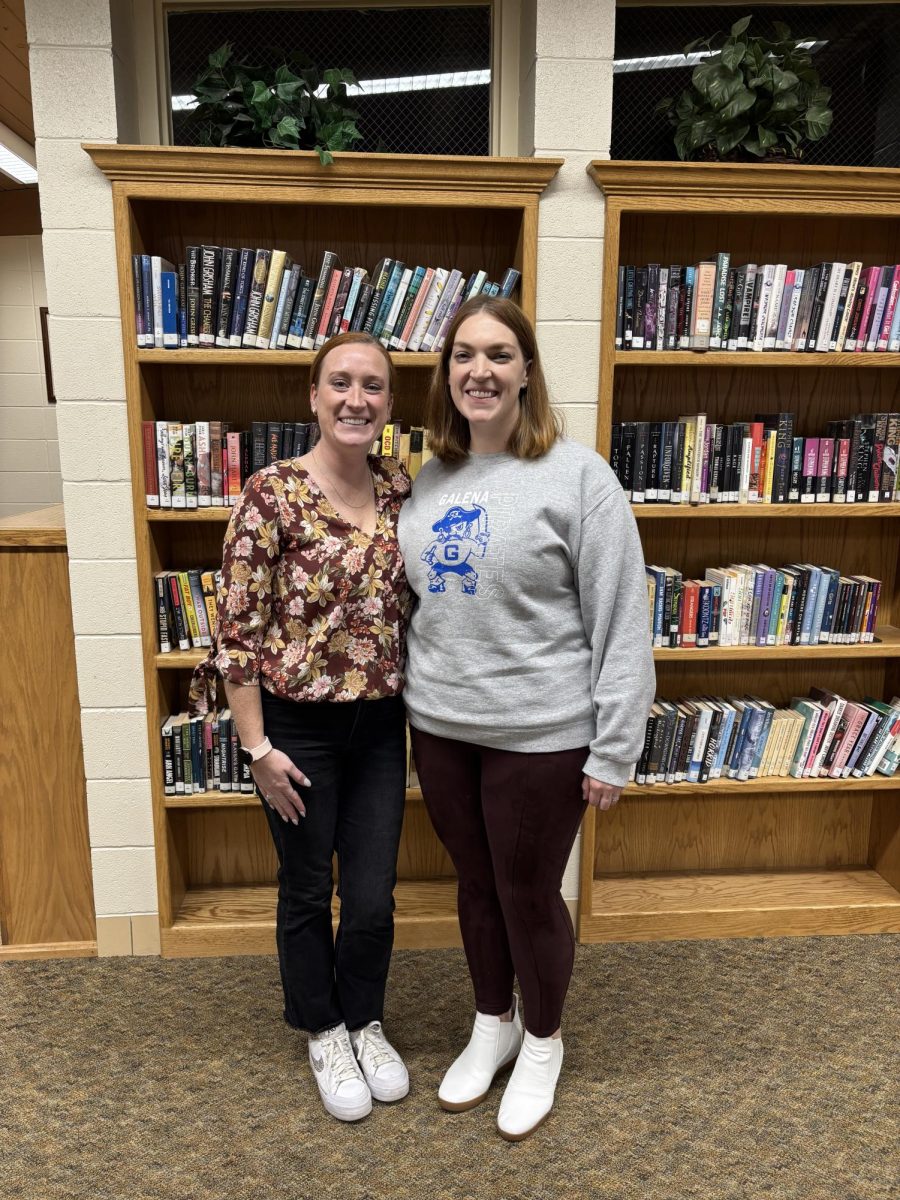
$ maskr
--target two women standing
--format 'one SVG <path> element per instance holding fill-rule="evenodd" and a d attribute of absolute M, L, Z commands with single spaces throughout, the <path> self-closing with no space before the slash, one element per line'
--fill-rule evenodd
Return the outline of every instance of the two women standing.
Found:
<path fill-rule="evenodd" d="M 405 697 L 424 802 L 459 874 L 459 919 L 477 1007 L 471 1041 L 447 1071 L 438 1102 L 449 1111 L 472 1108 L 485 1098 L 496 1072 L 516 1062 L 498 1115 L 499 1132 L 513 1141 L 529 1135 L 549 1114 L 562 1061 L 561 1014 L 575 956 L 571 920 L 560 894 L 562 875 L 586 804 L 613 805 L 640 750 L 653 691 L 642 548 L 625 495 L 599 455 L 562 438 L 551 410 L 532 328 L 514 303 L 478 297 L 460 308 L 451 326 L 429 396 L 432 458 L 399 515 L 399 546 L 413 594 Z M 311 391 L 323 438 L 310 456 L 270 466 L 249 480 L 227 535 L 217 639 L 205 671 L 226 677 L 226 692 L 265 804 L 280 862 L 278 940 L 287 1021 L 310 1032 L 310 1058 L 326 1108 L 344 1120 L 364 1116 L 376 1099 L 400 1099 L 409 1083 L 401 1060 L 380 1027 L 392 932 L 391 900 L 403 802 L 402 636 L 408 595 L 398 544 L 398 512 L 409 480 L 393 462 L 365 458 L 389 414 L 393 367 L 373 340 L 330 341 L 316 358 Z M 338 853 L 342 921 L 331 945 L 331 849 Z M 524 1024 L 512 986 L 517 976 L 524 1001 Z"/>

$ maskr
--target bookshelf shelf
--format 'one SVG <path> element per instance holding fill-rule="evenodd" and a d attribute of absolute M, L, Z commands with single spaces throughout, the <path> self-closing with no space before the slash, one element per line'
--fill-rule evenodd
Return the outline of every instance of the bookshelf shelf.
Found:
<path fill-rule="evenodd" d="M 145 509 L 144 519 L 149 522 L 171 523 L 175 524 L 197 522 L 226 523 L 231 515 L 231 506 L 218 506 L 184 510 L 154 509 Z"/>
<path fill-rule="evenodd" d="M 808 368 L 817 369 L 835 367 L 850 369 L 896 369 L 900 364 L 900 354 L 884 352 L 861 353 L 841 352 L 746 352 L 696 351 L 683 350 L 679 351 L 620 351 L 615 353 L 614 363 L 617 368 L 624 367 L 672 366 L 694 368 Z"/>
<path fill-rule="evenodd" d="M 875 635 L 880 641 L 852 645 L 842 644 L 790 645 L 765 647 L 743 646 L 692 648 L 670 648 L 658 647 L 654 649 L 654 658 L 657 663 L 704 660 L 708 661 L 789 660 L 806 659 L 867 658 L 875 659 L 900 657 L 900 630 L 892 626 L 876 627 Z"/>
<path fill-rule="evenodd" d="M 825 659 L 851 657 L 855 658 L 864 657 L 874 659 L 900 657 L 900 629 L 890 626 L 881 626 L 874 631 L 879 641 L 853 645 L 827 644 L 765 647 L 749 646 L 694 648 L 654 648 L 654 659 L 661 663 L 679 661 L 721 661 L 791 659 Z M 155 658 L 155 666 L 161 670 L 192 669 L 206 657 L 206 650 L 159 652 Z"/>
<path fill-rule="evenodd" d="M 746 519 L 767 520 L 862 520 L 897 519 L 900 515 L 900 502 L 882 503 L 838 504 L 802 504 L 798 503 L 780 504 L 732 504 L 728 503 L 695 505 L 657 504 L 632 504 L 632 511 L 637 521 L 672 520 Z"/>
<path fill-rule="evenodd" d="M 673 421 L 683 412 L 708 411 L 710 420 L 727 424 L 759 411 L 791 410 L 798 415 L 798 432 L 814 436 L 830 419 L 900 408 L 900 354 L 615 351 L 617 275 L 619 263 L 695 263 L 728 249 L 736 262 L 784 262 L 803 267 L 826 261 L 900 262 L 900 171 L 594 161 L 587 170 L 605 196 L 605 218 L 597 449 L 609 454 L 613 421 Z M 843 780 L 770 777 L 742 782 L 721 779 L 701 784 L 627 786 L 622 803 L 606 814 L 590 809 L 583 826 L 578 937 L 588 941 L 900 931 L 900 778 L 880 776 Z M 658 695 L 665 700 L 694 695 L 759 694 L 781 707 L 816 684 L 847 696 L 888 698 L 900 692 L 900 544 L 895 525 L 900 504 L 633 504 L 647 563 L 671 564 L 692 578 L 719 562 L 816 562 L 881 579 L 879 642 L 854 646 L 735 647 L 654 651 Z"/>
<path fill-rule="evenodd" d="M 208 956 L 226 954 L 262 954 L 270 952 L 274 937 L 277 890 L 271 883 L 195 888 L 185 892 L 171 926 L 163 932 L 163 954 L 168 957 Z M 456 879 L 399 880 L 395 890 L 395 947 L 408 949 L 461 945 L 456 914 Z M 332 908 L 336 920 L 336 899 Z"/>
<path fill-rule="evenodd" d="M 683 782 L 676 784 L 637 785 L 629 784 L 624 791 L 624 797 L 669 798 L 691 795 L 705 795 L 713 799 L 724 796 L 732 798 L 742 795 L 779 794 L 817 792 L 848 792 L 893 791 L 900 790 L 900 777 L 875 776 L 863 778 L 848 778 L 839 780 L 816 778 L 797 779 L 792 777 L 769 777 L 744 781 L 720 779 L 704 784 Z"/>
<path fill-rule="evenodd" d="M 244 793 L 212 793 L 194 793 L 190 795 L 165 795 L 164 802 L 166 809 L 179 809 L 258 808 L 260 803 L 256 794 Z M 406 791 L 406 801 L 421 801 L 422 797 L 421 789 L 411 788 Z"/>
<path fill-rule="evenodd" d="M 160 254 L 179 262 L 187 244 L 282 247 L 298 262 L 318 264 L 328 248 L 349 264 L 371 267 L 385 254 L 430 264 L 451 264 L 467 274 L 483 267 L 494 279 L 511 265 L 521 272 L 520 304 L 535 319 L 538 202 L 563 160 L 338 154 L 334 166 L 323 169 L 314 153 L 94 144 L 83 147 L 112 182 L 118 258 L 135 529 L 162 952 L 167 956 L 274 952 L 276 860 L 264 814 L 255 796 L 237 793 L 165 797 L 159 738 L 163 718 L 186 707 L 187 674 L 204 652 L 159 653 L 153 574 L 217 558 L 230 506 L 176 511 L 147 508 L 143 486 L 142 420 L 229 420 L 234 428 L 249 428 L 252 420 L 299 419 L 307 410 L 306 384 L 312 352 L 238 349 L 137 350 L 131 271 L 132 253 Z M 398 863 L 396 944 L 422 947 L 459 944 L 454 869 L 430 825 L 420 791 L 409 790 Z M 395 412 L 405 425 L 421 424 L 428 373 L 438 359 L 434 354 L 404 353 L 391 356 L 405 376 Z"/>
<path fill-rule="evenodd" d="M 769 872 L 649 873 L 631 878 L 603 877 L 593 880 L 587 941 L 664 940 L 686 938 L 775 936 L 895 932 L 900 921 L 900 894 L 874 869 L 848 869 Z"/>
<path fill-rule="evenodd" d="M 290 350 L 259 350 L 234 348 L 213 350 L 187 349 L 155 350 L 136 350 L 137 363 L 159 366 L 218 365 L 222 366 L 275 367 L 284 368 L 291 367 L 307 369 L 315 358 L 315 352 Z M 432 353 L 393 352 L 390 357 L 398 369 L 412 368 L 432 369 L 437 362 L 439 355 Z"/>

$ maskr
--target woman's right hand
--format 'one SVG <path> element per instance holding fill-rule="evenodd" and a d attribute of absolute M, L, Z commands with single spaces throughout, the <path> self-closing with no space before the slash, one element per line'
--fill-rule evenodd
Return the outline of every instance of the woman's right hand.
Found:
<path fill-rule="evenodd" d="M 295 765 L 288 755 L 274 748 L 251 766 L 251 772 L 258 788 L 266 802 L 286 821 L 298 824 L 298 817 L 306 817 L 306 809 L 299 795 L 292 785 L 292 781 L 302 786 L 309 787 L 311 782 Z"/>

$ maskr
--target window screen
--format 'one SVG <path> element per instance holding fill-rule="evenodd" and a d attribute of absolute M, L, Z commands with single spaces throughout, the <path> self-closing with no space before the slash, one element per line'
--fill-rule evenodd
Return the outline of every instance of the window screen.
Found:
<path fill-rule="evenodd" d="M 167 14 L 174 144 L 193 145 L 200 141 L 201 122 L 182 104 L 211 52 L 226 41 L 231 42 L 238 57 L 252 62 L 281 61 L 285 51 L 299 51 L 321 69 L 349 67 L 365 88 L 365 93 L 352 99 L 360 114 L 358 126 L 365 139 L 353 149 L 401 153 L 481 155 L 490 154 L 491 7 L 484 5 L 392 8 L 255 9 L 218 11 L 207 9 Z"/>
<path fill-rule="evenodd" d="M 831 105 L 834 115 L 832 130 L 820 142 L 808 144 L 803 158 L 810 163 L 839 165 L 900 166 L 900 6 L 885 4 L 841 5 L 812 5 L 619 7 L 617 11 L 611 156 L 618 159 L 671 160 L 677 158 L 666 117 L 654 111 L 661 98 L 678 95 L 690 82 L 692 66 L 683 66 L 682 48 L 694 39 L 727 30 L 739 18 L 752 13 L 749 34 L 771 33 L 771 21 L 785 22 L 795 38 L 814 43 L 812 58 L 824 86 L 832 89 Z"/>

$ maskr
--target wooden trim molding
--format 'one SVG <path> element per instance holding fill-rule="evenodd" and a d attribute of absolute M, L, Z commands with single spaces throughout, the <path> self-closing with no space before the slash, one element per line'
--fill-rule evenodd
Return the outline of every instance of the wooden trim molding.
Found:
<path fill-rule="evenodd" d="M 698 196 L 745 198 L 752 200 L 795 201 L 802 198 L 837 203 L 870 201 L 879 203 L 900 201 L 900 172 L 891 168 L 816 166 L 763 163 L 742 164 L 593 160 L 585 169 L 606 196 L 689 197 L 696 203 Z"/>
<path fill-rule="evenodd" d="M 111 181 L 237 185 L 244 186 L 314 184 L 343 190 L 372 185 L 383 189 L 424 188 L 451 191 L 488 189 L 493 192 L 542 193 L 564 163 L 564 158 L 529 158 L 372 154 L 337 152 L 333 164 L 323 168 L 315 152 L 248 149 L 118 145 L 103 143 L 81 143 L 84 150 Z"/>

